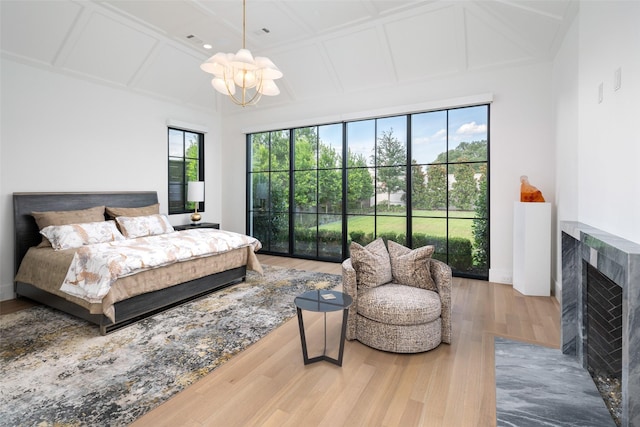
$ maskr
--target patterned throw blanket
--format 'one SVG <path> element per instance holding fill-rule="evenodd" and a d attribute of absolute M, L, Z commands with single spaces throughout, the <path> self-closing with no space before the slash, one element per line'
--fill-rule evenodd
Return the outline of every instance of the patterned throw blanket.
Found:
<path fill-rule="evenodd" d="M 243 247 L 252 246 L 254 251 L 258 251 L 262 245 L 257 239 L 243 234 L 207 228 L 208 229 L 193 229 L 146 237 L 82 246 L 75 254 L 61 288 L 62 291 L 92 303 L 100 303 L 102 299 L 109 291 L 112 284 L 119 278 L 150 269 L 195 258 L 204 257 L 226 252 Z"/>

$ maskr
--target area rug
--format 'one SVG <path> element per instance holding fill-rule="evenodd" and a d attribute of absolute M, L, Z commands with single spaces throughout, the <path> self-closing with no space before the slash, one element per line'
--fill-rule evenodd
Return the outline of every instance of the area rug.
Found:
<path fill-rule="evenodd" d="M 123 426 L 130 423 L 215 369 L 295 315 L 294 296 L 310 289 L 330 289 L 341 283 L 341 276 L 264 266 L 264 277 L 249 271 L 246 281 L 200 299 L 159 314 L 106 336 L 100 336 L 98 328 L 82 320 L 42 306 L 34 307 L 11 314 L 0 316 L 0 424 L 10 426 L 33 425 Z"/>
<path fill-rule="evenodd" d="M 615 424 L 588 371 L 579 365 L 576 358 L 562 354 L 561 350 L 495 337 L 496 414 L 498 427 L 615 427 Z"/>

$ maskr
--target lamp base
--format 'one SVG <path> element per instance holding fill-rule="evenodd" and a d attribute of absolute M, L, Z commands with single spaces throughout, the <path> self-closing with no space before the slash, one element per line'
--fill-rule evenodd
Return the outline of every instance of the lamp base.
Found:
<path fill-rule="evenodd" d="M 196 212 L 192 214 L 191 217 L 190 216 L 193 225 L 197 225 L 197 224 L 201 219 L 201 215 L 198 213 Z"/>

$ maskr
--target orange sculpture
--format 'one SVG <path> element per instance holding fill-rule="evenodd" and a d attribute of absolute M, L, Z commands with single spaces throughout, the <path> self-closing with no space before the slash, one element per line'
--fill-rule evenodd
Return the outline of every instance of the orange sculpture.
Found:
<path fill-rule="evenodd" d="M 521 176 L 520 179 L 521 182 L 520 199 L 521 202 L 545 202 L 545 200 L 540 190 L 539 190 L 534 186 L 529 183 L 527 176 Z"/>

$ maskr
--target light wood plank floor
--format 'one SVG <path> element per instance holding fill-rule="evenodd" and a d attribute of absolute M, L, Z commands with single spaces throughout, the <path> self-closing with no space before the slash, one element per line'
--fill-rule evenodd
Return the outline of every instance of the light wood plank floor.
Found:
<path fill-rule="evenodd" d="M 346 343 L 342 368 L 323 362 L 305 366 L 303 362 L 297 320 L 294 318 L 198 382 L 138 420 L 133 426 L 403 426 L 495 426 L 495 384 L 493 339 L 496 335 L 557 348 L 560 341 L 559 305 L 553 297 L 524 297 L 510 286 L 466 279 L 454 278 L 453 298 L 453 333 L 451 345 L 443 344 L 428 353 L 408 355 L 393 354 L 374 350 L 352 340 Z M 263 264 L 340 274 L 340 265 L 260 255 Z M 323 348 L 312 348 L 311 340 L 322 341 L 323 327 L 322 315 L 309 316 L 305 313 L 310 355 Z M 327 316 L 328 336 L 338 336 L 339 316 Z M 329 350 L 336 348 L 329 343 Z"/>
<path fill-rule="evenodd" d="M 453 333 L 451 345 L 443 344 L 428 353 L 408 355 L 386 353 L 369 348 L 356 341 L 346 342 L 342 368 L 323 362 L 304 366 L 297 322 L 294 318 L 210 374 L 135 422 L 133 427 L 160 426 L 436 426 L 458 427 L 495 425 L 495 384 L 493 339 L 495 335 L 557 348 L 560 342 L 560 312 L 558 302 L 553 297 L 526 297 L 513 290 L 511 286 L 454 277 L 452 294 L 453 304 Z M 262 263 L 300 269 L 340 274 L 340 264 L 258 255 Z M 304 312 L 310 356 L 322 351 L 323 319 L 321 314 Z M 335 352 L 336 346 L 329 338 L 339 336 L 340 317 L 329 313 L 327 320 L 329 352 Z M 18 301 L 0 303 L 0 310 L 2 314 L 24 308 L 30 304 Z"/>

